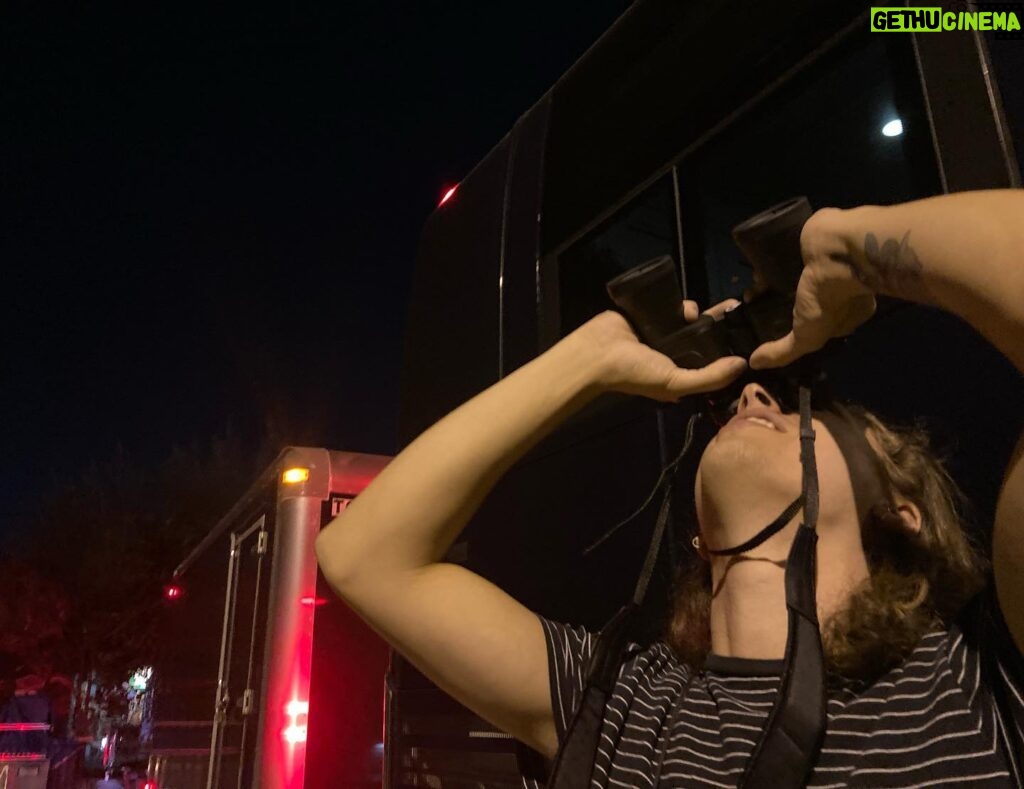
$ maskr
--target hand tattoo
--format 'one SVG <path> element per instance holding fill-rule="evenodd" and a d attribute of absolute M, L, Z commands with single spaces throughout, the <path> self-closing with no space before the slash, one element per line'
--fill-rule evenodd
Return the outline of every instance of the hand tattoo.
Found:
<path fill-rule="evenodd" d="M 869 232 L 864 236 L 864 259 L 852 267 L 857 279 L 876 292 L 904 298 L 922 303 L 934 304 L 935 302 L 922 277 L 923 267 L 909 243 L 909 229 L 900 241 L 890 237 L 880 247 L 876 236 Z"/>

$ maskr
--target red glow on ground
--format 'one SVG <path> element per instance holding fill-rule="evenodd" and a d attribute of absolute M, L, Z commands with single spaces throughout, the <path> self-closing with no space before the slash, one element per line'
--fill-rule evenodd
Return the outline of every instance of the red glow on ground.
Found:
<path fill-rule="evenodd" d="M 439 207 L 444 205 L 455 193 L 459 185 L 454 185 L 447 189 L 444 193 L 438 205 Z"/>

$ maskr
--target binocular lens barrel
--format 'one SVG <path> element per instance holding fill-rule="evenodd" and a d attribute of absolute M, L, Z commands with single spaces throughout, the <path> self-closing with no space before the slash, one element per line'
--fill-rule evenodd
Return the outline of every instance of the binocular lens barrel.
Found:
<path fill-rule="evenodd" d="M 706 314 L 688 325 L 682 313 L 682 297 L 676 264 L 669 255 L 658 257 L 621 274 L 607 283 L 607 292 L 617 307 L 631 322 L 641 340 L 670 357 L 680 367 L 697 369 L 727 355 L 749 356 L 760 344 L 784 336 L 792 327 L 793 298 L 803 267 L 800 240 L 801 229 L 813 211 L 806 197 L 798 197 L 780 203 L 737 225 L 732 232 L 735 242 L 754 269 L 759 291 L 751 300 L 737 307 L 718 322 Z"/>
<path fill-rule="evenodd" d="M 761 284 L 770 291 L 790 295 L 795 292 L 803 266 L 800 245 L 801 230 L 813 212 L 807 197 L 797 197 L 779 203 L 746 220 L 732 229 L 732 237 L 744 256 L 753 267 Z"/>
<path fill-rule="evenodd" d="M 682 296 L 675 263 L 671 257 L 666 255 L 653 259 L 622 274 L 606 283 L 607 291 L 613 302 L 629 317 L 640 337 L 654 346 L 678 329 L 684 322 L 682 314 Z"/>

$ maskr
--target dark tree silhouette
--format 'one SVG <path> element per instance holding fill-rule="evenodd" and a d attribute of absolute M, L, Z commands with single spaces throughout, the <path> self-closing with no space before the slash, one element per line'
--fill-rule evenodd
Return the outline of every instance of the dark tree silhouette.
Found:
<path fill-rule="evenodd" d="M 11 561 L 0 582 L 0 645 L 31 663 L 42 642 L 58 654 L 55 659 L 70 672 L 95 672 L 111 681 L 122 681 L 132 669 L 148 663 L 159 647 L 163 589 L 174 568 L 229 507 L 278 450 L 289 429 L 268 424 L 258 442 L 246 441 L 228 429 L 204 446 L 177 447 L 160 466 L 152 470 L 135 463 L 123 449 L 116 450 L 111 461 L 93 464 L 78 480 L 61 487 L 48 498 L 33 526 L 25 557 Z"/>

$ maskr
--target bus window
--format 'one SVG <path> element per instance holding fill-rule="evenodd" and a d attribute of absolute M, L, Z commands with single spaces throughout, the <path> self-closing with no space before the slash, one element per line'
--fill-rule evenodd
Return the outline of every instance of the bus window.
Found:
<path fill-rule="evenodd" d="M 654 257 L 669 255 L 678 261 L 678 239 L 674 192 L 671 172 L 658 180 L 626 204 L 608 219 L 575 242 L 558 256 L 558 275 L 560 336 L 564 336 L 593 316 L 612 306 L 605 288 L 605 283 L 620 273 Z"/>
<path fill-rule="evenodd" d="M 878 36 L 858 32 L 681 161 L 679 167 L 680 204 L 688 291 L 703 305 L 739 294 L 750 281 L 750 270 L 740 263 L 740 256 L 730 237 L 730 228 L 747 217 L 790 196 L 807 195 L 814 208 L 903 201 L 937 193 L 941 188 L 909 37 Z"/>

